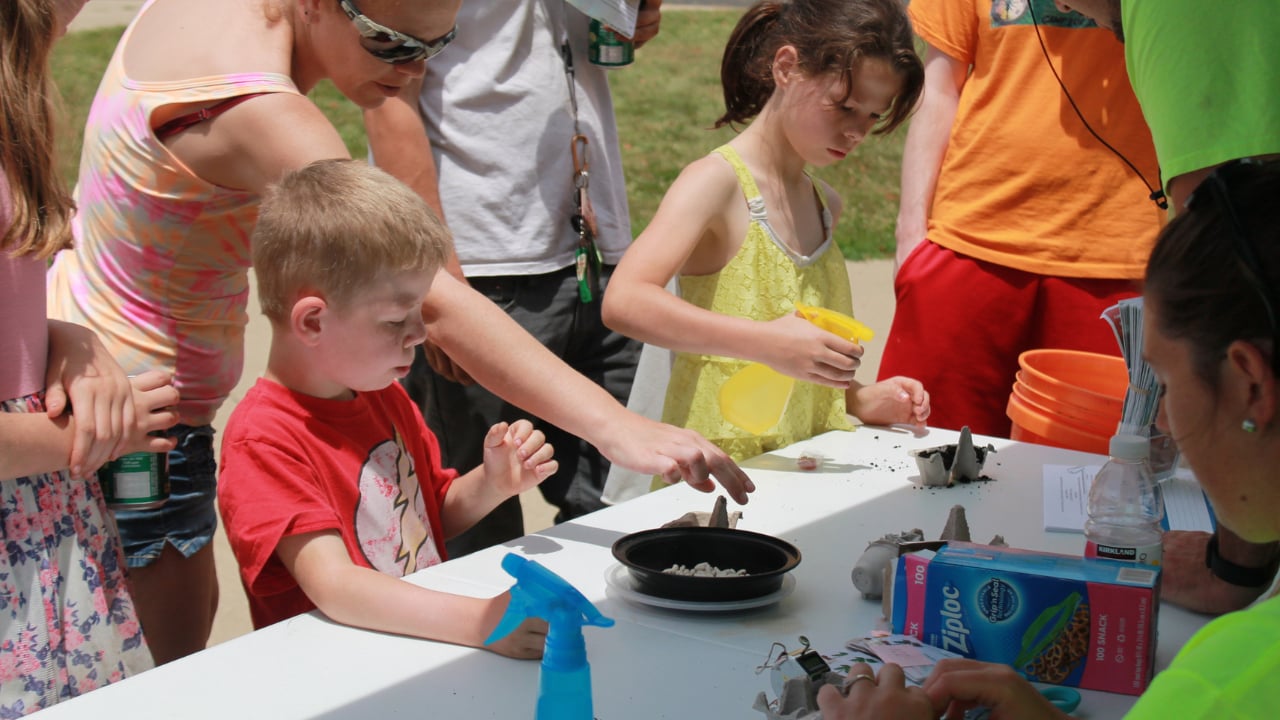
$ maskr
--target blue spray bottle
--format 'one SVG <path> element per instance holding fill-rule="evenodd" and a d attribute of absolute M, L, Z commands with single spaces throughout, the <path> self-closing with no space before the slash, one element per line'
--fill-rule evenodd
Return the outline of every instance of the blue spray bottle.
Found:
<path fill-rule="evenodd" d="M 550 624 L 542 660 L 536 720 L 593 720 L 592 691 L 585 642 L 581 631 L 583 624 L 609 628 L 615 621 L 602 615 L 589 600 L 565 580 L 538 563 L 509 552 L 501 562 L 503 569 L 517 580 L 511 589 L 512 599 L 504 615 L 484 644 L 490 644 L 510 633 L 528 616 L 544 618 Z"/>

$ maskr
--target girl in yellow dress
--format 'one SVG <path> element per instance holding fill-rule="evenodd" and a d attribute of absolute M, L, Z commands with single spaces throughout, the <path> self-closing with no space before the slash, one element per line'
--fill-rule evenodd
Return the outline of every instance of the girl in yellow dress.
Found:
<path fill-rule="evenodd" d="M 721 71 L 726 111 L 715 125 L 751 123 L 729 143 L 686 167 L 666 194 L 654 218 L 619 263 L 604 299 L 604 321 L 622 333 L 676 351 L 662 419 L 697 430 L 738 461 L 834 429 L 850 429 L 846 411 L 868 424 L 924 423 L 929 413 L 929 395 L 918 381 L 900 376 L 865 386 L 854 379 L 863 349 L 857 344 L 818 327 L 796 314 L 797 303 L 852 314 L 847 270 L 831 231 L 841 212 L 841 200 L 826 183 L 811 178 L 804 169 L 839 162 L 870 133 L 888 133 L 904 122 L 922 90 L 924 69 L 914 50 L 911 27 L 899 0 L 764 0 L 745 12 L 728 40 Z M 779 421 L 759 435 L 733 425 L 721 413 L 718 396 L 725 381 L 754 361 L 798 380 Z M 663 289 L 677 275 L 680 298 Z"/>

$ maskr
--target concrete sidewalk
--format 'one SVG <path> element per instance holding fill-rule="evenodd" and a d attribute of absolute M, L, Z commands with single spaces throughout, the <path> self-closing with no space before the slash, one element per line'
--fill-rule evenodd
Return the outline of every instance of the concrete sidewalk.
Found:
<path fill-rule="evenodd" d="M 70 32 L 95 28 L 127 25 L 140 7 L 144 4 L 144 0 L 90 0 L 69 27 Z M 664 9 L 678 9 L 682 7 L 695 8 L 704 8 L 745 7 L 751 5 L 753 0 L 678 0 L 665 4 Z"/>
<path fill-rule="evenodd" d="M 69 32 L 105 27 L 124 26 L 130 22 L 140 7 L 144 4 L 143 0 L 92 0 L 87 3 L 69 26 Z"/>
<path fill-rule="evenodd" d="M 867 345 L 859 376 L 864 380 L 874 380 L 878 372 L 882 342 L 890 328 L 894 306 L 891 259 L 847 264 L 856 316 L 876 332 L 876 339 Z M 252 630 L 247 603 L 239 578 L 237 566 L 221 527 L 213 540 L 221 596 L 210 643 L 214 645 Z M 232 410 L 264 370 L 270 339 L 270 327 L 259 312 L 255 292 L 256 282 L 251 279 L 250 320 L 246 333 L 245 365 L 241 380 L 221 409 L 214 422 L 215 429 L 221 433 Z M 143 0 L 93 0 L 87 3 L 70 27 L 70 31 L 126 25 L 143 4 Z M 527 532 L 534 532 L 551 526 L 555 510 L 534 490 L 522 496 Z M 749 0 L 692 0 L 691 5 L 741 6 L 750 4 Z"/>

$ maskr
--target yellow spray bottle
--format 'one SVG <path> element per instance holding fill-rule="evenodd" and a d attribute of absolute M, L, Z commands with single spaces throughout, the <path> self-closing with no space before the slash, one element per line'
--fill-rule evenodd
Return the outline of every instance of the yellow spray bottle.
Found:
<path fill-rule="evenodd" d="M 780 373 L 761 363 L 752 363 L 731 376 L 721 387 L 719 398 L 721 412 L 729 422 L 755 435 L 763 434 L 775 425 L 782 417 L 796 380 Z M 824 308 L 798 304 L 796 308 L 800 315 L 818 327 L 845 339 L 860 343 L 873 338 L 875 334 L 866 325 L 845 314 Z"/>

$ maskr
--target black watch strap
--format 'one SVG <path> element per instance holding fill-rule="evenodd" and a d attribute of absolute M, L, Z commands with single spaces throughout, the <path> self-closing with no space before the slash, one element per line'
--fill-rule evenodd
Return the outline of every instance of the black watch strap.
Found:
<path fill-rule="evenodd" d="M 1247 567 L 1236 564 L 1224 558 L 1219 554 L 1218 547 L 1219 536 L 1215 532 L 1208 542 L 1206 549 L 1205 564 L 1216 577 L 1232 585 L 1249 588 L 1258 588 L 1267 584 L 1273 579 L 1273 570 L 1270 564 L 1262 567 Z"/>

